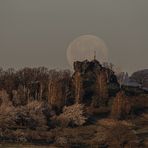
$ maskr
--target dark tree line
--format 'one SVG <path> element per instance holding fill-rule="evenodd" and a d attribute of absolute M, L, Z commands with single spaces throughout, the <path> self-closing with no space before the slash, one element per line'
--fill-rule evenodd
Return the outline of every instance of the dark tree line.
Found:
<path fill-rule="evenodd" d="M 48 70 L 48 69 L 44 67 L 40 67 L 38 68 L 25 68 L 18 70 L 17 71 L 11 68 L 6 70 L 2 70 L 4 69 L 0 68 L 0 90 L 4 90 L 8 93 L 10 98 L 14 105 L 18 105 L 27 104 L 27 101 L 32 100 L 48 100 L 50 95 L 53 95 L 48 93 L 55 93 L 53 92 L 49 92 L 49 84 L 54 81 L 62 81 L 62 83 L 68 82 L 70 78 L 70 71 L 68 70 L 59 71 L 53 70 Z M 59 84 L 58 82 L 57 85 Z"/>

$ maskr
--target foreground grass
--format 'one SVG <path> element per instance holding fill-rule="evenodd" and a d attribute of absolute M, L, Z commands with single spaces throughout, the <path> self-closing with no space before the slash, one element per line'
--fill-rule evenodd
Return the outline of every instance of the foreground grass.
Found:
<path fill-rule="evenodd" d="M 31 147 L 52 147 L 71 147 L 72 145 L 76 147 L 93 147 L 102 146 L 106 147 L 108 146 L 112 148 L 119 147 L 132 147 L 137 148 L 141 146 L 143 147 L 143 148 L 148 146 L 147 143 L 148 130 L 147 121 L 147 115 L 144 115 L 135 120 L 120 121 L 109 119 L 109 118 L 98 120 L 95 124 L 72 128 L 59 128 L 53 129 L 49 131 L 23 130 L 24 129 L 12 130 L 7 130 L 3 132 L 3 136 L 16 137 L 17 137 L 18 141 L 17 144 L 6 144 L 4 143 L 0 145 L 0 147 L 4 148 L 5 147 L 16 147 L 20 148 L 26 147 L 24 148 Z M 30 144 L 25 144 L 29 142 L 24 140 L 25 139 L 30 139 L 31 146 Z"/>

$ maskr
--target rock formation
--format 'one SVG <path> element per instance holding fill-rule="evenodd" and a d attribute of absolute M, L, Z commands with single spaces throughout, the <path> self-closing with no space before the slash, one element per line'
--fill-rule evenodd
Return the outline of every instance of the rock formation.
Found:
<path fill-rule="evenodd" d="M 109 69 L 102 66 L 97 60 L 90 61 L 84 60 L 86 61 L 80 62 L 78 61 L 74 63 L 74 71 L 75 71 L 72 77 L 72 84 L 74 91 L 74 97 L 77 103 L 83 103 L 87 105 L 99 106 L 104 105 L 106 104 L 109 94 L 109 92 L 108 87 L 110 83 L 112 84 L 116 84 L 118 87 L 117 79 L 115 75 L 114 76 L 114 72 Z"/>
<path fill-rule="evenodd" d="M 131 110 L 131 104 L 129 100 L 126 95 L 125 95 L 123 91 L 122 91 L 118 93 L 113 102 L 111 114 L 112 117 L 116 119 L 123 119 L 128 116 Z"/>

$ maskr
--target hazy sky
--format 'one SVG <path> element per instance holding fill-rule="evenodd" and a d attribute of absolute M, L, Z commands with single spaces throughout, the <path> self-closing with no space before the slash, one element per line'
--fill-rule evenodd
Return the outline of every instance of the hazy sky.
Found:
<path fill-rule="evenodd" d="M 7 68 L 10 67 L 18 68 L 28 66 L 45 66 L 51 68 L 68 68 L 68 64 L 66 56 L 66 50 L 70 42 L 78 36 L 88 34 L 96 35 L 104 40 L 108 47 L 110 61 L 116 65 L 121 66 L 125 71 L 131 72 L 139 69 L 148 68 L 148 0 L 0 0 L 0 66 Z"/>

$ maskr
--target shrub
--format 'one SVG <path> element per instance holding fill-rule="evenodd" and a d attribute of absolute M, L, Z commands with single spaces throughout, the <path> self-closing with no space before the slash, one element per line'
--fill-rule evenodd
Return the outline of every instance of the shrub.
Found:
<path fill-rule="evenodd" d="M 47 122 L 46 117 L 43 112 L 45 108 L 44 102 L 38 101 L 32 101 L 25 106 L 19 107 L 14 107 L 11 103 L 5 104 L 7 103 L 3 103 L 0 108 L 0 127 L 3 128 L 19 128 L 17 129 L 24 127 L 22 128 L 36 129 L 40 129 L 42 130 L 47 129 Z"/>
<path fill-rule="evenodd" d="M 10 102 L 9 96 L 5 90 L 1 90 L 3 91 L 0 91 L 0 97 L 1 101 L 0 110 L 0 128 L 9 127 L 13 126 L 15 123 L 15 121 L 13 119 L 15 118 L 16 110 L 14 106 L 13 107 L 11 100 Z"/>
<path fill-rule="evenodd" d="M 61 122 L 62 126 L 68 126 L 70 124 L 79 126 L 83 125 L 86 121 L 87 118 L 84 116 L 84 109 L 83 111 L 84 106 L 80 104 L 75 104 L 71 106 L 66 107 L 68 106 L 66 106 L 64 107 L 63 112 L 58 118 L 59 121 Z"/>
<path fill-rule="evenodd" d="M 68 143 L 67 139 L 64 137 L 57 137 L 55 143 L 60 146 L 66 146 Z"/>
<path fill-rule="evenodd" d="M 31 128 L 34 127 L 32 128 L 37 128 L 46 129 L 47 127 L 47 121 L 45 115 L 43 114 L 44 106 L 44 102 L 40 101 L 31 101 L 33 102 L 29 102 L 24 108 L 23 106 L 20 113 L 21 118 L 23 118 L 26 123 L 25 127 L 26 126 L 27 126 Z M 25 124 L 23 123 L 22 123 L 23 125 Z"/>

